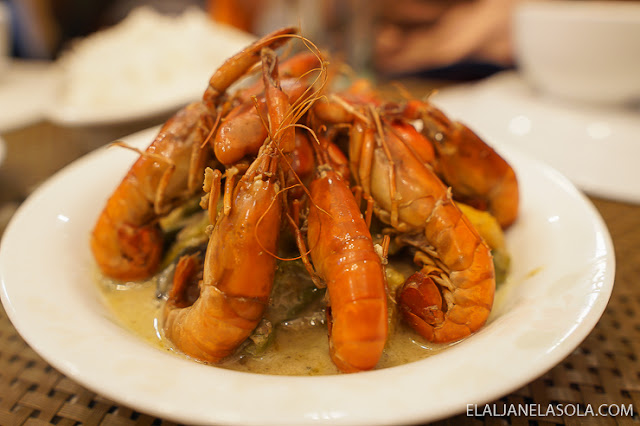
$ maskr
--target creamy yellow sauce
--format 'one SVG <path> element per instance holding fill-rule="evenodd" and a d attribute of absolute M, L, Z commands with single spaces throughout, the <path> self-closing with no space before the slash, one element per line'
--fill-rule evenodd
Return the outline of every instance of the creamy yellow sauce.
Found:
<path fill-rule="evenodd" d="M 254 373 L 280 375 L 322 375 L 339 374 L 338 370 L 330 359 L 326 325 L 318 325 L 301 331 L 295 331 L 277 328 L 274 342 L 261 357 L 246 357 L 239 359 L 233 357 L 216 366 L 224 368 Z M 104 279 L 99 279 L 99 287 L 106 304 L 113 313 L 116 320 L 125 328 L 155 347 L 172 352 L 179 356 L 183 356 L 177 351 L 173 350 L 169 341 L 163 337 L 161 325 L 161 311 L 163 302 L 156 297 L 156 288 L 155 283 L 128 285 L 116 285 Z M 427 342 L 416 333 L 400 322 L 394 327 L 394 331 L 390 336 L 383 354 L 376 368 L 386 368 L 422 359 L 441 351 L 451 345 L 440 345 Z"/>

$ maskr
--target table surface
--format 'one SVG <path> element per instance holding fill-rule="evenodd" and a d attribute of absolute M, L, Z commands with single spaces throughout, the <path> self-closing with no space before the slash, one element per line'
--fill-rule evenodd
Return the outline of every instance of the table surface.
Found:
<path fill-rule="evenodd" d="M 601 417 L 550 417 L 544 418 L 507 416 L 500 418 L 488 416 L 467 417 L 465 413 L 439 423 L 490 424 L 617 424 L 639 424 L 640 398 L 640 267 L 640 206 L 595 198 L 590 198 L 607 224 L 613 240 L 616 258 L 616 275 L 613 293 L 605 312 L 595 328 L 578 348 L 554 368 L 527 385 L 495 402 L 499 406 L 506 404 L 578 404 L 582 407 L 606 404 L 633 405 L 635 416 Z M 76 424 L 123 425 L 154 424 L 173 424 L 117 404 L 84 388 L 51 367 L 26 344 L 9 321 L 4 310 L 0 308 L 0 425 Z M 157 119 L 123 125 L 88 128 L 63 128 L 47 122 L 38 122 L 0 134 L 7 144 L 6 158 L 0 169 L 0 235 L 18 206 L 34 188 L 68 163 L 98 147 L 139 130 L 164 121 L 164 116 Z"/>

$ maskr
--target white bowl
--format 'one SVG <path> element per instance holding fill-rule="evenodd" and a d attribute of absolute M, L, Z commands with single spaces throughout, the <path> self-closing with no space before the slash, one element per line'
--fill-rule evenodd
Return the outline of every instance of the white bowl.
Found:
<path fill-rule="evenodd" d="M 594 103 L 617 104 L 632 103 L 640 100 L 640 1 L 609 1 L 559 0 L 555 1 L 528 1 L 520 4 L 515 8 L 514 23 L 514 46 L 517 63 L 525 78 L 535 87 L 543 92 L 563 98 Z"/>

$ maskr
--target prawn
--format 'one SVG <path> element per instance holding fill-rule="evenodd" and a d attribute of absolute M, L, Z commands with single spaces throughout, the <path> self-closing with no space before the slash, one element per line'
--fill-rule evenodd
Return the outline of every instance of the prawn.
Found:
<path fill-rule="evenodd" d="M 212 156 L 210 150 L 206 149 L 206 141 L 217 120 L 225 113 L 224 92 L 237 80 L 245 74 L 259 61 L 262 48 L 266 46 L 277 47 L 285 41 L 287 36 L 296 33 L 295 28 L 283 28 L 264 37 L 229 59 L 213 74 L 201 101 L 189 105 L 177 112 L 162 128 L 152 143 L 133 165 L 106 203 L 92 231 L 90 245 L 95 259 L 102 272 L 109 277 L 123 281 L 144 279 L 152 275 L 158 268 L 162 257 L 163 235 L 158 223 L 158 218 L 196 193 L 205 168 Z"/>
<path fill-rule="evenodd" d="M 197 300 L 191 305 L 185 296 L 189 272 L 198 268 L 192 261 L 180 259 L 177 277 L 164 308 L 163 314 L 165 335 L 183 354 L 207 362 L 216 363 L 233 353 L 240 344 L 251 334 L 262 318 L 270 297 L 276 266 L 276 251 L 280 231 L 283 206 L 278 175 L 281 137 L 293 137 L 293 132 L 280 131 L 286 124 L 281 108 L 286 98 L 275 79 L 277 75 L 277 60 L 273 51 L 265 48 L 262 52 L 263 73 L 267 95 L 271 128 L 276 129 L 261 149 L 257 157 L 238 182 L 233 192 L 233 202 L 230 208 L 218 216 L 205 253 L 203 276 Z"/>
<path fill-rule="evenodd" d="M 276 250 L 280 228 L 282 211 L 279 184 L 276 178 L 277 152 L 274 142 L 269 142 L 239 181 L 233 193 L 233 204 L 228 214 L 219 216 L 209 240 L 205 256 L 203 275 L 198 298 L 191 306 L 184 299 L 186 286 L 174 283 L 163 311 L 163 328 L 166 336 L 183 354 L 207 362 L 216 363 L 228 356 L 248 337 L 262 318 L 270 296 L 275 272 L 276 260 L 271 254 Z"/>
<path fill-rule="evenodd" d="M 192 184 L 194 176 L 200 173 L 208 159 L 207 152 L 199 149 L 200 142 L 206 137 L 208 112 L 201 103 L 193 103 L 182 109 L 163 125 L 154 141 L 135 163 L 109 198 L 92 231 L 90 243 L 95 260 L 104 274 L 118 280 L 140 280 L 148 277 L 156 270 L 162 258 L 163 235 L 156 218 L 169 211 L 171 207 L 187 199 L 198 188 Z"/>
<path fill-rule="evenodd" d="M 388 333 L 387 293 L 382 261 L 375 250 L 370 232 L 352 192 L 345 178 L 329 166 L 331 160 L 327 151 L 323 150 L 324 157 L 309 188 L 311 200 L 307 220 L 307 237 L 312 262 L 318 276 L 325 281 L 329 295 L 328 320 L 331 359 L 342 372 L 355 372 L 374 368 L 380 358 L 386 342 Z"/>
<path fill-rule="evenodd" d="M 416 259 L 423 265 L 420 274 L 411 276 L 399 290 L 397 300 L 401 312 L 409 324 L 425 338 L 434 342 L 449 342 L 458 340 L 476 331 L 486 322 L 492 307 L 495 288 L 494 268 L 490 249 L 452 199 L 451 192 L 432 170 L 405 144 L 401 138 L 379 119 L 375 112 L 371 111 L 371 122 L 375 123 L 375 132 L 369 131 L 352 150 L 351 166 L 353 174 L 360 185 L 366 184 L 365 192 L 373 198 L 376 215 L 384 222 L 390 224 L 400 234 L 399 241 L 418 248 Z M 367 127 L 359 126 L 364 133 Z"/>

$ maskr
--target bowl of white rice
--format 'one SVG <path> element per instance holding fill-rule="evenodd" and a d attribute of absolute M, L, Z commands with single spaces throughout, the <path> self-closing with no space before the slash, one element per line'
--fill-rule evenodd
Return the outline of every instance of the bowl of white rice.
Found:
<path fill-rule="evenodd" d="M 73 42 L 56 62 L 59 79 L 59 85 L 55 98 L 47 114 L 49 119 L 63 125 L 90 125 L 139 120 L 167 113 L 201 97 L 212 74 L 226 59 L 245 47 L 256 38 L 252 35 L 215 22 L 201 9 L 191 8 L 176 16 L 163 15 L 148 6 L 135 9 L 120 23 Z"/>

